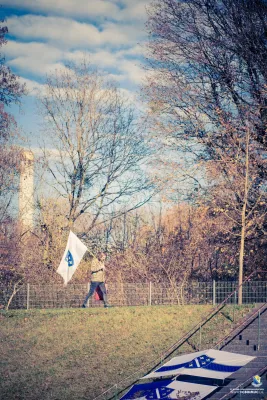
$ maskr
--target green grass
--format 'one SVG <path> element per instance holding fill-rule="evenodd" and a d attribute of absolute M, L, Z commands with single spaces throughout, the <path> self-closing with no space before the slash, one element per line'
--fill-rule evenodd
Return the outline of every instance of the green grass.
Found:
<path fill-rule="evenodd" d="M 113 385 L 131 374 L 143 364 L 161 355 L 164 351 L 212 310 L 211 306 L 155 306 L 151 307 L 141 307 L 102 309 L 104 308 L 14 311 L 3 312 L 0 316 L 1 331 L 0 400 L 18 400 L 71 400 L 92 399 Z M 221 317 L 223 326 L 227 324 L 222 334 L 228 331 L 231 326 L 225 317 Z M 243 312 L 241 308 L 235 314 L 240 316 Z M 218 322 L 216 322 L 216 332 L 218 332 Z M 215 337 L 211 329 L 210 336 Z"/>

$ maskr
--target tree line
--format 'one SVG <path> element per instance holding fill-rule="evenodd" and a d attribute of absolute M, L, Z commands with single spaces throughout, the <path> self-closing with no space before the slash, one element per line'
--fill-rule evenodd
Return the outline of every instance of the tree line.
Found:
<path fill-rule="evenodd" d="M 92 68 L 86 58 L 49 75 L 44 90 L 39 96 L 39 111 L 44 120 L 42 154 L 38 161 L 38 173 L 47 180 L 44 187 L 53 186 L 52 196 L 39 196 L 36 200 L 36 224 L 34 229 L 26 234 L 10 211 L 12 195 L 18 190 L 19 156 L 20 149 L 11 134 L 11 117 L 4 111 L 10 102 L 19 100 L 26 91 L 1 58 L 1 160 L 1 229 L 3 240 L 1 271 L 3 282 L 30 280 L 58 281 L 56 270 L 66 243 L 67 234 L 70 227 L 95 252 L 101 249 L 109 254 L 108 267 L 110 279 L 126 281 L 168 281 L 170 285 L 183 284 L 190 279 L 239 279 L 239 284 L 251 272 L 266 268 L 266 96 L 267 6 L 265 1 L 233 0 L 154 0 L 148 8 L 146 58 L 147 79 L 140 91 L 145 111 L 139 111 L 122 93 L 108 75 Z M 85 280 L 90 260 L 85 260 L 74 279 L 78 281 Z M 1 31 L 1 47 L 7 31 L 5 27 Z"/>

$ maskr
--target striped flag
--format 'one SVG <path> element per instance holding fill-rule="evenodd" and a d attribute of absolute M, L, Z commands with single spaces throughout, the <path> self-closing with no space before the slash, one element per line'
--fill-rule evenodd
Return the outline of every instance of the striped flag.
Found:
<path fill-rule="evenodd" d="M 154 378 L 152 379 L 173 375 L 186 375 L 211 378 L 214 379 L 225 379 L 254 359 L 256 357 L 241 354 L 212 349 L 206 350 L 179 356 L 173 358 L 165 364 L 143 377 L 143 379 Z"/>
<path fill-rule="evenodd" d="M 70 231 L 66 248 L 63 256 L 57 271 L 62 277 L 64 281 L 64 284 L 66 284 L 70 281 L 80 262 L 84 255 L 87 250 L 87 248 L 74 233 Z"/>

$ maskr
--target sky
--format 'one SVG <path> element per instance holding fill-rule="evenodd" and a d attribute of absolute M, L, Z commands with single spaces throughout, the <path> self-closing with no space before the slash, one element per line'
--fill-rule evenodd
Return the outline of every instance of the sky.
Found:
<path fill-rule="evenodd" d="M 145 43 L 147 36 L 145 25 L 147 15 L 145 10 L 150 0 L 1 0 L 0 17 L 4 19 L 9 31 L 7 37 L 8 43 L 1 49 L 11 70 L 21 77 L 21 81 L 27 83 L 28 96 L 23 99 L 22 109 L 13 106 L 12 111 L 19 125 L 25 133 L 31 137 L 31 146 L 38 146 L 40 119 L 35 109 L 36 89 L 41 89 L 47 74 L 71 61 L 78 61 L 88 54 L 93 65 L 111 74 L 112 77 L 129 97 L 138 90 L 145 74 L 142 64 Z"/>

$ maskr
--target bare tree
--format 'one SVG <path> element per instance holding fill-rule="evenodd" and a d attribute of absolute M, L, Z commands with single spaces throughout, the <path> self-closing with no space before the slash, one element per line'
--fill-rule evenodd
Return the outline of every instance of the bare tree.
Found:
<path fill-rule="evenodd" d="M 249 251 L 254 242 L 259 242 L 266 219 L 266 194 L 264 188 L 258 184 L 259 177 L 257 167 L 260 161 L 256 159 L 254 150 L 255 146 L 255 142 L 249 126 L 244 127 L 245 142 L 240 136 L 239 131 L 234 132 L 230 125 L 221 131 L 222 136 L 227 134 L 227 128 L 232 129 L 231 136 L 232 140 L 228 139 L 228 144 L 232 151 L 221 150 L 220 155 L 217 149 L 217 159 L 207 163 L 207 176 L 211 183 L 209 186 L 209 198 L 208 202 L 211 215 L 221 216 L 225 222 L 221 225 L 220 231 L 226 242 L 232 243 L 236 242 L 236 248 L 238 265 L 239 285 L 243 283 L 243 272 L 245 261 L 248 265 L 249 257 Z M 241 305 L 242 299 L 242 288 L 241 286 L 238 300 Z M 257 158 L 262 158 L 259 153 Z"/>
<path fill-rule="evenodd" d="M 7 110 L 8 106 L 13 103 L 19 103 L 22 96 L 25 92 L 25 86 L 20 84 L 16 75 L 11 72 L 10 68 L 5 65 L 5 60 L 1 52 L 2 50 L 2 46 L 6 44 L 5 36 L 8 32 L 7 26 L 0 26 L 0 223 L 9 217 L 9 211 L 13 196 L 16 192 L 18 188 L 18 181 L 17 177 L 19 173 L 19 151 L 13 140 L 18 138 L 18 134 L 15 121 L 11 114 Z"/>
<path fill-rule="evenodd" d="M 69 209 L 67 217 L 71 227 L 82 214 L 89 214 L 87 230 L 88 232 L 100 221 L 100 215 L 103 221 L 109 218 L 111 207 L 117 205 L 117 211 L 113 214 L 116 207 L 112 207 L 113 218 L 120 214 L 118 205 L 127 203 L 127 210 L 135 209 L 145 203 L 152 195 L 152 186 L 142 167 L 150 154 L 144 121 L 138 121 L 138 117 L 129 103 L 122 95 L 120 91 L 108 77 L 91 68 L 84 60 L 80 65 L 76 65 L 57 71 L 47 79 L 45 95 L 40 96 L 39 100 L 45 123 L 45 133 L 50 139 L 50 146 L 53 150 L 53 159 L 49 158 L 49 151 L 46 150 L 47 167 L 53 178 L 53 185 L 60 195 L 68 199 Z"/>
<path fill-rule="evenodd" d="M 200 161 L 205 169 L 207 161 L 214 160 L 220 167 L 216 170 L 220 175 L 211 181 L 207 191 L 207 198 L 210 199 L 211 186 L 222 187 L 220 179 L 224 179 L 230 190 L 233 208 L 235 207 L 238 221 L 235 228 L 241 241 L 239 250 L 240 282 L 242 278 L 245 246 L 248 235 L 246 229 L 249 215 L 255 226 L 254 234 L 260 239 L 264 233 L 266 224 L 266 210 L 258 206 L 264 195 L 264 185 L 266 181 L 266 165 L 265 161 L 266 143 L 266 38 L 267 8 L 265 0 L 258 0 L 253 2 L 240 0 L 191 0 L 187 1 L 164 0 L 152 2 L 149 11 L 148 27 L 150 34 L 150 40 L 148 46 L 148 61 L 153 73 L 149 75 L 145 93 L 152 107 L 153 114 L 159 131 L 176 139 L 175 147 L 187 142 L 186 150 L 193 155 L 192 162 Z M 237 176 L 239 184 L 229 186 Z M 249 126 L 249 147 L 247 136 L 247 126 Z M 233 165 L 237 166 L 236 172 L 233 176 Z M 257 211 L 258 222 L 254 219 Z"/>

